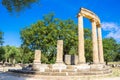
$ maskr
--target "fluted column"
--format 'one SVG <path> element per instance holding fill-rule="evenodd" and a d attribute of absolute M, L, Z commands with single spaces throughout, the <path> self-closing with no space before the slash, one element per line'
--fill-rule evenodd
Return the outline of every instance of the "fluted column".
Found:
<path fill-rule="evenodd" d="M 93 19 L 91 20 L 92 24 L 92 38 L 93 50 L 93 63 L 95 64 L 99 63 L 98 52 L 98 46 L 97 37 L 96 24 L 95 19 Z"/>
<path fill-rule="evenodd" d="M 58 40 L 57 43 L 57 56 L 56 63 L 63 63 L 63 40 Z"/>
<path fill-rule="evenodd" d="M 78 59 L 78 64 L 81 64 L 86 62 L 85 57 L 84 44 L 84 35 L 83 22 L 83 16 L 80 14 L 78 14 L 78 57 L 79 61 Z"/>
<path fill-rule="evenodd" d="M 104 63 L 104 58 L 103 51 L 102 38 L 101 27 L 98 27 L 98 52 L 99 50 L 98 54 L 99 52 L 99 57 L 100 63 Z"/>

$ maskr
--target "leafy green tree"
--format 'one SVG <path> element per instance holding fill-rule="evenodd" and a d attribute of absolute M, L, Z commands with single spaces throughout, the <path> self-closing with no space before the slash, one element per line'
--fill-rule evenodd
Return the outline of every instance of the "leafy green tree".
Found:
<path fill-rule="evenodd" d="M 4 42 L 3 39 L 3 33 L 4 32 L 0 31 L 0 46 L 2 46 Z"/>
<path fill-rule="evenodd" d="M 106 38 L 104 39 L 103 40 L 103 44 L 104 56 L 106 63 L 109 61 L 114 61 L 115 58 L 117 54 L 117 41 L 116 43 L 115 39 L 111 38 Z"/>
<path fill-rule="evenodd" d="M 0 61 L 3 60 L 4 60 L 4 54 L 5 54 L 2 44 L 3 46 L 4 41 L 3 40 L 3 33 L 4 32 L 0 31 Z"/>
<path fill-rule="evenodd" d="M 120 44 L 118 42 L 117 45 L 117 54 L 114 60 L 115 61 L 120 61 Z"/>
<path fill-rule="evenodd" d="M 9 47 L 11 46 L 8 45 L 4 46 L 5 54 L 4 56 L 6 60 L 7 62 L 9 58 L 9 53 L 11 48 Z"/>
<path fill-rule="evenodd" d="M 27 7 L 31 7 L 31 4 L 38 2 L 40 0 L 2 0 L 2 5 L 5 6 L 8 11 L 11 12 L 15 11 L 18 12 Z"/>
<path fill-rule="evenodd" d="M 14 46 L 10 46 L 8 45 L 4 47 L 5 53 L 4 57 L 5 57 L 7 63 L 9 60 L 9 64 L 10 63 L 16 64 L 15 63 L 14 61 L 19 62 L 20 58 L 19 55 L 20 57 L 20 52 L 19 48 L 18 48 Z"/>
<path fill-rule="evenodd" d="M 42 50 L 42 62 L 47 63 L 54 63 L 55 61 L 55 57 L 57 52 L 56 51 L 57 44 L 57 40 L 63 40 L 64 42 L 64 54 L 77 54 L 78 50 L 78 33 L 77 28 L 78 28 L 76 24 L 75 24 L 73 20 L 70 19 L 66 20 L 61 20 L 57 18 L 54 18 L 54 14 L 48 14 L 43 17 L 43 20 L 39 20 L 37 23 L 33 24 L 32 25 L 25 28 L 21 31 L 21 38 L 23 42 L 22 46 L 26 46 L 27 48 L 33 52 L 35 49 L 39 49 Z M 91 31 L 89 29 L 85 29 L 85 35 L 84 35 L 86 40 L 91 39 Z M 86 52 L 90 54 L 92 52 Z M 88 51 L 87 48 L 86 51 Z M 89 42 L 86 44 L 87 45 Z M 87 46 L 90 47 L 92 46 Z M 90 49 L 89 47 L 88 49 Z"/>
<path fill-rule="evenodd" d="M 93 53 L 92 50 L 92 41 L 91 34 L 92 36 L 91 31 L 92 30 L 86 29 L 84 29 L 84 33 L 85 43 L 85 53 L 86 61 L 88 62 L 92 62 L 93 61 L 92 54 Z"/>
<path fill-rule="evenodd" d="M 0 49 L 0 61 L 4 61 L 5 59 L 4 55 L 5 53 L 3 46 L 1 46 Z"/>

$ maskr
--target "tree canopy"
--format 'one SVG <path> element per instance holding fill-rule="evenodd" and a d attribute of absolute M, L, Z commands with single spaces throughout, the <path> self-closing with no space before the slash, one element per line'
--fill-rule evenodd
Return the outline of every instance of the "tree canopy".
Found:
<path fill-rule="evenodd" d="M 0 46 L 2 46 L 4 42 L 3 39 L 3 33 L 4 32 L 0 31 Z"/>
<path fill-rule="evenodd" d="M 4 54 L 4 50 L 2 46 L 4 42 L 3 37 L 3 33 L 4 32 L 0 31 L 0 60 L 1 60 L 5 57 L 3 56 Z"/>
<path fill-rule="evenodd" d="M 42 50 L 43 55 L 42 55 L 45 59 L 44 61 L 42 58 L 43 62 L 47 61 L 45 62 L 51 61 L 49 62 L 53 62 L 55 61 L 55 57 L 57 52 L 56 51 L 57 44 L 57 40 L 63 40 L 64 42 L 64 54 L 79 54 L 77 53 L 78 51 L 78 33 L 77 28 L 78 28 L 76 24 L 75 24 L 73 20 L 70 19 L 66 20 L 61 20 L 57 18 L 54 18 L 54 14 L 48 14 L 43 17 L 43 20 L 40 20 L 36 23 L 29 26 L 25 28 L 21 31 L 21 38 L 23 42 L 22 46 L 26 46 L 28 48 L 33 51 L 36 49 L 38 49 Z M 91 41 L 90 42 L 91 38 L 91 31 L 88 29 L 83 30 L 85 31 L 85 35 L 84 36 L 86 40 L 85 42 L 86 44 L 86 49 L 84 49 L 88 52 L 86 54 L 87 58 L 89 56 L 90 60 L 92 59 L 91 56 L 92 56 L 91 53 L 92 50 L 89 47 L 93 46 L 91 45 L 92 44 Z M 90 45 L 87 43 L 91 43 Z"/>
<path fill-rule="evenodd" d="M 10 12 L 16 11 L 17 12 L 21 11 L 22 9 L 32 6 L 30 5 L 39 1 L 40 0 L 2 0 L 2 5 L 6 7 L 6 9 Z"/>

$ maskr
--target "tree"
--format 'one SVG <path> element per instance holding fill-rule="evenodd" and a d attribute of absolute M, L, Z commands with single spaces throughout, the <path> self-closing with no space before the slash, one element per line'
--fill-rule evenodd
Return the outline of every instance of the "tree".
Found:
<path fill-rule="evenodd" d="M 8 46 L 4 46 L 5 54 L 4 56 L 7 63 L 9 60 L 9 63 L 15 64 L 15 62 L 13 61 L 20 62 L 20 53 L 21 55 L 19 48 L 15 47 L 16 46 L 12 46 L 6 45 Z"/>
<path fill-rule="evenodd" d="M 62 21 L 62 20 L 56 18 L 55 19 L 53 14 L 48 14 L 50 15 L 45 15 L 43 20 L 39 21 L 35 24 L 31 25 L 31 26 L 26 28 L 21 31 L 21 38 L 23 41 L 23 45 L 25 45 L 32 51 L 34 51 L 36 49 L 41 49 L 43 54 L 45 55 L 43 56 L 46 56 L 48 60 L 44 60 L 46 61 L 55 62 L 53 61 L 55 58 L 56 54 L 57 40 L 61 39 L 64 40 L 64 52 L 65 54 L 69 54 L 69 51 L 71 47 L 76 46 L 77 46 L 76 43 L 77 38 L 75 37 L 77 37 L 76 26 L 73 21 L 69 19 L 69 20 Z"/>
<path fill-rule="evenodd" d="M 88 62 L 92 62 L 93 61 L 92 52 L 93 54 L 92 47 L 92 40 L 91 36 L 92 34 L 91 30 L 87 29 L 84 29 L 84 33 L 85 43 L 85 53 L 86 61 Z"/>
<path fill-rule="evenodd" d="M 4 42 L 3 39 L 3 33 L 4 32 L 0 31 L 0 46 L 2 46 Z"/>
<path fill-rule="evenodd" d="M 117 45 L 117 53 L 115 58 L 114 61 L 120 61 L 120 44 L 118 42 Z"/>
<path fill-rule="evenodd" d="M 4 55 L 5 53 L 3 46 L 1 46 L 0 49 L 0 61 L 4 61 L 5 59 Z"/>
<path fill-rule="evenodd" d="M 19 48 L 20 52 L 19 58 L 20 58 L 19 62 L 22 63 L 31 63 L 32 62 L 34 57 L 32 56 L 34 56 L 32 51 L 29 49 L 24 45 L 25 46 L 22 46 Z"/>
<path fill-rule="evenodd" d="M 0 61 L 3 60 L 4 60 L 4 54 L 5 54 L 2 44 L 3 46 L 4 41 L 3 40 L 3 33 L 4 32 L 0 31 Z"/>
<path fill-rule="evenodd" d="M 56 51 L 57 44 L 57 40 L 63 40 L 64 42 L 64 54 L 77 54 L 78 50 L 78 35 L 77 28 L 78 28 L 76 24 L 75 24 L 73 20 L 70 19 L 66 20 L 61 20 L 57 18 L 54 18 L 54 14 L 48 14 L 43 17 L 43 20 L 40 20 L 36 23 L 31 25 L 31 26 L 24 28 L 21 32 L 21 38 L 23 42 L 22 46 L 26 46 L 27 48 L 33 52 L 34 52 L 35 49 L 40 49 L 42 52 L 42 62 L 47 63 L 54 63 L 55 61 L 55 57 L 57 52 Z M 90 33 L 91 33 L 89 29 L 85 29 L 85 35 L 84 35 L 86 40 L 89 39 L 91 39 Z M 89 53 L 88 51 L 87 53 Z"/>
<path fill-rule="evenodd" d="M 114 40 L 116 39 L 110 38 L 107 38 L 103 39 L 103 44 L 104 56 L 106 63 L 109 61 L 114 61 L 115 57 L 116 59 L 117 51 L 117 46 L 118 46 L 116 41 Z"/>
<path fill-rule="evenodd" d="M 35 3 L 39 1 L 40 0 L 2 0 L 2 5 L 6 7 L 9 12 L 13 12 L 14 11 L 18 12 L 27 7 L 30 7 L 32 3 Z"/>

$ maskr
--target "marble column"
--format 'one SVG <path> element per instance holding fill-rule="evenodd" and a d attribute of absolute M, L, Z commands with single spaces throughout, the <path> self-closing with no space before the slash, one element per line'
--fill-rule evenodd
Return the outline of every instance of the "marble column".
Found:
<path fill-rule="evenodd" d="M 34 63 L 41 63 L 41 50 L 35 50 Z"/>
<path fill-rule="evenodd" d="M 57 56 L 56 63 L 63 63 L 63 40 L 58 40 L 57 43 Z"/>
<path fill-rule="evenodd" d="M 85 57 L 84 44 L 84 34 L 83 21 L 83 17 L 79 12 L 78 17 L 78 57 L 79 61 L 78 59 L 78 64 L 84 64 L 86 62 Z"/>
<path fill-rule="evenodd" d="M 99 25 L 98 30 L 98 52 L 99 50 L 98 54 L 99 52 L 99 57 L 100 63 L 104 63 L 104 58 L 103 51 L 102 38 L 101 27 Z"/>
<path fill-rule="evenodd" d="M 96 23 L 95 19 L 91 19 L 92 25 L 92 38 L 93 50 L 93 62 L 94 64 L 98 64 L 99 63 L 98 52 L 98 48 L 97 35 L 96 27 Z"/>

